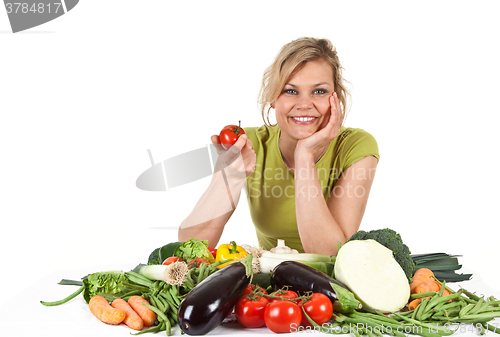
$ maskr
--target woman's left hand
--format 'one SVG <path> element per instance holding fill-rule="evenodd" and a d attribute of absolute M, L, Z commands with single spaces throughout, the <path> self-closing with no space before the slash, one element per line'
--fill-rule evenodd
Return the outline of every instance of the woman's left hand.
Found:
<path fill-rule="evenodd" d="M 337 137 L 342 123 L 343 117 L 341 109 L 339 100 L 335 91 L 330 98 L 331 113 L 327 125 L 306 138 L 299 140 L 296 147 L 295 152 L 297 154 L 303 151 L 311 153 L 311 154 L 323 149 L 334 139 Z"/>

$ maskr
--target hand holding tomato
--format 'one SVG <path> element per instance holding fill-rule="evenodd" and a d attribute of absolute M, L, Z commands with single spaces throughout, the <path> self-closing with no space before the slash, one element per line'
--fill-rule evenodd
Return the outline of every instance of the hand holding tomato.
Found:
<path fill-rule="evenodd" d="M 245 134 L 244 130 L 241 127 L 241 121 L 239 121 L 239 125 L 238 126 L 234 125 L 228 125 L 223 128 L 219 135 L 219 143 L 221 144 L 224 149 L 228 150 L 231 146 L 235 144 L 238 138 L 243 134 Z"/>
<path fill-rule="evenodd" d="M 254 172 L 256 163 L 256 154 L 252 147 L 252 142 L 247 137 L 245 133 L 243 133 L 238 136 L 234 145 L 230 147 L 230 150 L 226 150 L 221 143 L 218 135 L 212 135 L 211 140 L 217 150 L 219 157 L 215 167 L 214 172 L 228 168 L 226 173 L 229 177 L 233 176 L 238 178 L 244 179 Z"/>

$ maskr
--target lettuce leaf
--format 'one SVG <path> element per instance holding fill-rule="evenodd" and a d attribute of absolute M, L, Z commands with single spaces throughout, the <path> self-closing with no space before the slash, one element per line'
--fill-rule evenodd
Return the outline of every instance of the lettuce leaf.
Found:
<path fill-rule="evenodd" d="M 109 300 L 120 297 L 133 289 L 123 284 L 123 282 L 128 283 L 128 280 L 123 271 L 108 271 L 106 272 L 97 272 L 89 275 L 84 278 L 83 283 L 85 286 L 83 294 L 86 303 L 89 303 L 91 296 L 100 295 Z"/>
<path fill-rule="evenodd" d="M 198 258 L 202 258 L 206 259 L 210 263 L 214 263 L 215 261 L 214 257 L 208 249 L 208 240 L 200 240 L 193 238 L 189 239 L 191 240 L 185 242 L 178 246 L 174 253 L 174 256 L 177 256 L 187 261 L 192 260 Z"/>

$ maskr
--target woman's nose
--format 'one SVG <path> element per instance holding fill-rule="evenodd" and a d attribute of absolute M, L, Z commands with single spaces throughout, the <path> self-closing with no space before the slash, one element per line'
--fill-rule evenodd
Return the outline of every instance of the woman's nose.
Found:
<path fill-rule="evenodd" d="M 313 107 L 312 98 L 311 99 L 310 95 L 300 95 L 298 100 L 296 106 L 298 109 L 303 109 L 303 110 L 307 109 L 311 109 Z"/>

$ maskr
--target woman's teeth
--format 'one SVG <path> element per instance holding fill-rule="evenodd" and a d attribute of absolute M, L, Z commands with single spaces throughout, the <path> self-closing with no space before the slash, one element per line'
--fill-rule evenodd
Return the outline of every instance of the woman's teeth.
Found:
<path fill-rule="evenodd" d="M 298 121 L 304 122 L 306 121 L 310 121 L 316 118 L 314 117 L 291 117 L 294 119 Z"/>

